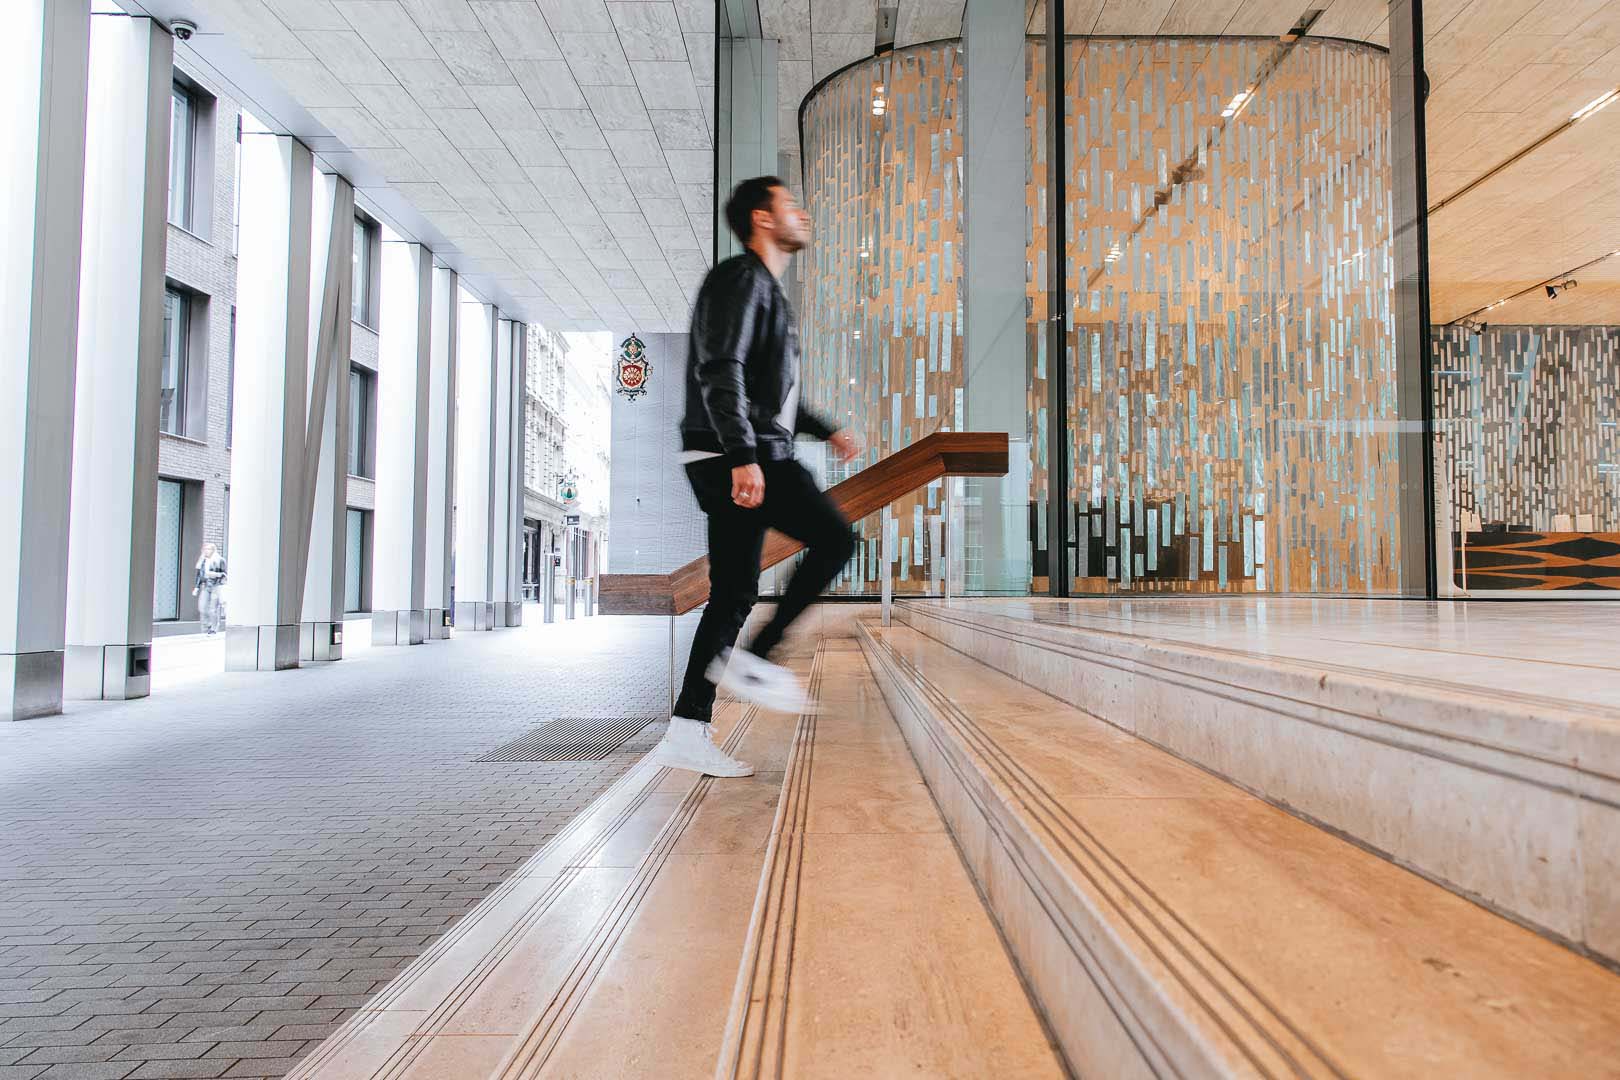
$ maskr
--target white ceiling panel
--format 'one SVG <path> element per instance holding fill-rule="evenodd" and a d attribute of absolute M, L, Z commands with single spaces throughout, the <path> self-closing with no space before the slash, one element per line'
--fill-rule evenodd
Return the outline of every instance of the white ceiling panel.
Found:
<path fill-rule="evenodd" d="M 611 31 L 605 33 L 564 33 L 558 35 L 558 43 L 576 80 L 581 86 L 600 85 L 633 85 L 633 80 L 617 34 Z"/>
<path fill-rule="evenodd" d="M 686 49 L 678 17 L 673 3 L 637 1 L 635 2 L 611 2 L 607 5 L 626 57 L 631 60 L 686 61 Z"/>

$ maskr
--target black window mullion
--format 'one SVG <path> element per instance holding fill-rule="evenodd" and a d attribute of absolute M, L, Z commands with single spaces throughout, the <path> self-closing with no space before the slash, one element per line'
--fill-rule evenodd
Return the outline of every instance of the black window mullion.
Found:
<path fill-rule="evenodd" d="M 1068 520 L 1070 511 L 1067 464 L 1069 431 L 1066 344 L 1068 302 L 1066 272 L 1066 211 L 1065 112 L 1064 85 L 1065 81 L 1064 0 L 1047 0 L 1046 40 L 1048 77 L 1046 129 L 1047 169 L 1047 265 L 1048 269 L 1047 378 L 1047 506 L 1048 592 L 1057 597 L 1069 596 Z"/>

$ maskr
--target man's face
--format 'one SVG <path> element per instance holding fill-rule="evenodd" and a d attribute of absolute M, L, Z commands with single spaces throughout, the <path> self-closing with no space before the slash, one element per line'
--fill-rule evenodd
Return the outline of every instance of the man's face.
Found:
<path fill-rule="evenodd" d="M 771 203 L 767 210 L 769 217 L 764 220 L 756 218 L 756 228 L 761 228 L 770 235 L 781 249 L 790 253 L 798 252 L 808 245 L 810 237 L 810 221 L 808 213 L 800 206 L 790 190 L 782 185 L 771 188 Z"/>

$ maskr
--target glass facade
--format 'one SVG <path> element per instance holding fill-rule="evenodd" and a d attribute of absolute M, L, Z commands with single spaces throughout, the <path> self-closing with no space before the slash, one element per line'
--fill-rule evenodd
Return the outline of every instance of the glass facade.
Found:
<path fill-rule="evenodd" d="M 168 201 L 168 221 L 190 231 L 193 226 L 193 193 L 195 169 L 197 110 L 195 98 L 189 89 L 177 83 L 172 88 Z"/>
<path fill-rule="evenodd" d="M 855 470 L 938 430 L 1007 430 L 1015 459 L 1007 479 L 962 484 L 967 591 L 1082 595 L 1180 593 L 1410 594 L 1424 590 L 1422 550 L 1415 564 L 1407 521 L 1423 520 L 1408 429 L 1423 429 L 1407 385 L 1427 361 L 1397 334 L 1408 315 L 1399 286 L 1411 262 L 1395 245 L 1400 188 L 1414 179 L 1399 163 L 1389 52 L 1377 45 L 1310 37 L 1064 37 L 1059 81 L 1040 19 L 969 3 L 963 37 L 899 49 L 849 66 L 814 88 L 800 112 L 806 198 L 816 237 L 802 263 L 807 396 L 857 427 L 869 448 Z M 886 572 L 899 595 L 940 592 L 944 571 L 937 558 L 947 528 L 943 483 L 894 504 L 886 563 L 881 516 L 858 524 L 862 542 L 838 591 L 876 594 Z M 1017 296 L 996 294 L 1020 278 Z"/>
<path fill-rule="evenodd" d="M 183 559 L 182 540 L 184 501 L 184 483 L 159 478 L 157 496 L 153 607 L 153 619 L 159 621 L 171 621 L 180 618 L 180 589 L 184 582 L 189 589 L 188 579 L 182 572 Z"/>
<path fill-rule="evenodd" d="M 354 224 L 352 255 L 353 276 L 351 290 L 352 320 L 375 329 L 376 323 L 376 307 L 373 293 L 376 232 L 376 227 L 363 219 L 356 217 Z"/>
<path fill-rule="evenodd" d="M 188 380 L 191 336 L 191 300 L 187 293 L 169 287 L 165 293 L 164 331 L 159 412 L 160 431 L 179 436 L 187 435 Z"/>
<path fill-rule="evenodd" d="M 1575 15 L 1540 28 L 1556 46 L 1556 64 L 1528 49 L 1486 51 L 1475 40 L 1448 37 L 1425 43 L 1427 66 L 1437 76 L 1428 105 L 1428 210 L 1433 402 L 1434 515 L 1439 595 L 1600 597 L 1620 589 L 1620 243 L 1614 224 L 1620 189 L 1613 149 L 1620 141 L 1620 80 L 1612 63 L 1582 61 L 1603 37 L 1603 27 Z M 1495 109 L 1488 152 L 1467 119 Z"/>

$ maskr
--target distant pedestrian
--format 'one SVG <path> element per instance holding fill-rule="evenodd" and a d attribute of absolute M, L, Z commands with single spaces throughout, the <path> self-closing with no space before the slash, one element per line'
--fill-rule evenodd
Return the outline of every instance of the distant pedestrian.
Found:
<path fill-rule="evenodd" d="M 204 543 L 196 567 L 193 595 L 197 597 L 202 628 L 208 636 L 224 629 L 224 588 L 227 576 L 226 561 L 217 551 L 214 543 Z"/>

